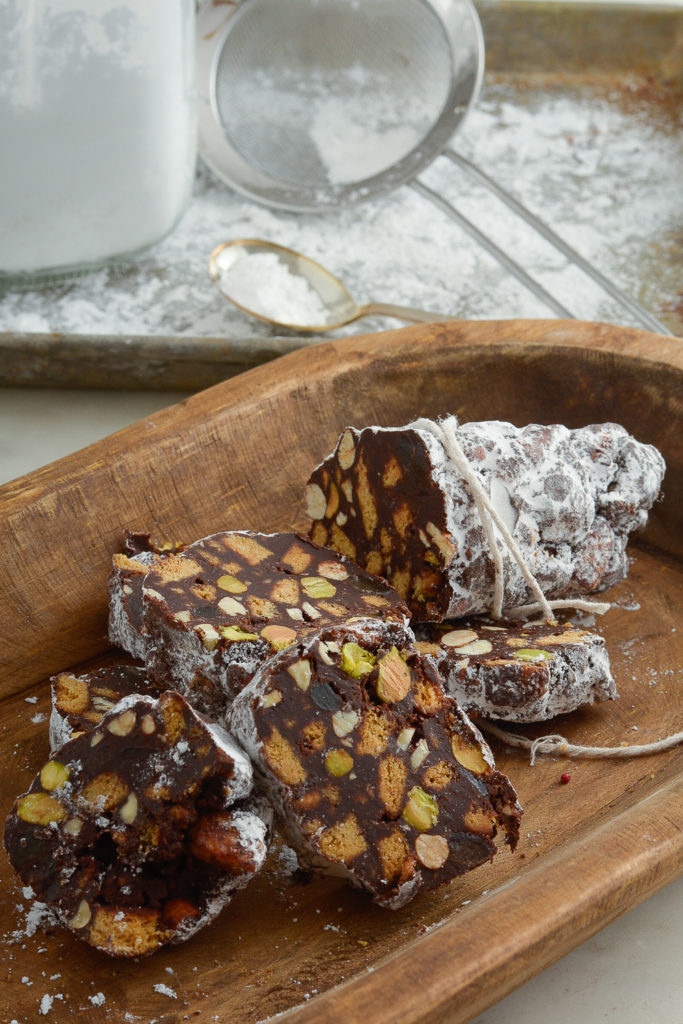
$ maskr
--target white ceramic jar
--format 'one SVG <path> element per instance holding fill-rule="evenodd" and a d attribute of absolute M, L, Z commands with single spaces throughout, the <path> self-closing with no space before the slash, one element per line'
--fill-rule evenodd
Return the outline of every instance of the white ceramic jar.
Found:
<path fill-rule="evenodd" d="M 164 237 L 178 221 L 190 196 L 196 157 L 194 69 L 195 0 L 0 0 L 0 284 L 30 282 L 37 278 L 83 270 L 137 252 Z"/>

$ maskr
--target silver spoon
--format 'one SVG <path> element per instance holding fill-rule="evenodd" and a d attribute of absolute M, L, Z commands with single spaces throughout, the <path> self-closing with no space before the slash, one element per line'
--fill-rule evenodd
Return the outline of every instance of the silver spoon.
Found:
<path fill-rule="evenodd" d="M 455 319 L 441 314 L 399 305 L 376 302 L 358 305 L 342 282 L 323 266 L 296 251 L 265 240 L 251 239 L 240 239 L 219 245 L 210 256 L 209 271 L 211 278 L 225 297 L 244 312 L 263 321 L 285 328 L 302 332 L 319 333 L 335 329 L 367 316 L 388 316 L 411 322 L 439 322 Z M 280 317 L 275 302 L 271 308 L 261 295 L 245 292 L 245 275 L 246 263 L 250 258 L 254 260 L 253 277 L 247 273 L 247 282 L 251 279 L 256 286 L 260 275 L 268 274 L 268 269 L 262 260 L 255 259 L 272 254 L 293 278 L 292 287 L 306 281 L 306 292 L 311 300 L 311 314 L 306 323 L 294 323 Z"/>

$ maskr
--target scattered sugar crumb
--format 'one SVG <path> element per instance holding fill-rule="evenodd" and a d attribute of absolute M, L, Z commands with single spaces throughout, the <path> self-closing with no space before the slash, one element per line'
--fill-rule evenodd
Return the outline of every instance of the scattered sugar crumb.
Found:
<path fill-rule="evenodd" d="M 38 696 L 33 696 L 25 698 L 25 702 L 29 703 L 30 704 L 36 704 L 38 700 Z"/>
<path fill-rule="evenodd" d="M 57 999 L 63 999 L 63 995 L 59 994 L 54 997 L 46 993 L 42 997 L 39 1008 L 39 1013 L 45 1017 L 52 1009 L 54 1000 Z"/>
<path fill-rule="evenodd" d="M 177 999 L 177 995 L 175 990 L 166 985 L 162 983 L 154 984 L 153 989 L 160 994 L 165 995 L 170 998 Z"/>
<path fill-rule="evenodd" d="M 45 714 L 41 712 L 37 712 L 36 714 L 31 717 L 31 722 L 35 724 L 40 724 L 46 720 Z"/>
<path fill-rule="evenodd" d="M 100 1006 L 104 1004 L 106 1000 L 106 998 L 103 992 L 99 992 L 94 995 L 87 997 L 93 1006 Z"/>
<path fill-rule="evenodd" d="M 278 861 L 282 869 L 285 874 L 294 874 L 299 868 L 298 858 L 295 851 L 291 848 L 287 846 L 283 846 L 280 850 L 278 856 Z"/>

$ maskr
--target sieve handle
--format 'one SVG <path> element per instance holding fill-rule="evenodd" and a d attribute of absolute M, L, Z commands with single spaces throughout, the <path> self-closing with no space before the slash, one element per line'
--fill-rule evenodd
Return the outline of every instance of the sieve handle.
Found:
<path fill-rule="evenodd" d="M 418 322 L 423 323 L 451 321 L 457 318 L 453 316 L 446 316 L 441 313 L 432 312 L 406 306 L 376 302 L 372 302 L 359 308 L 359 316 L 385 316 L 392 317 L 410 322 Z"/>

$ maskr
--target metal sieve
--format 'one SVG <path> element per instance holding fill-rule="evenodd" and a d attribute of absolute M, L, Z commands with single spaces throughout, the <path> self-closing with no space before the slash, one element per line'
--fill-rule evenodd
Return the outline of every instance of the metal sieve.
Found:
<path fill-rule="evenodd" d="M 245 0 L 237 4 L 211 0 L 198 14 L 199 137 L 201 154 L 212 170 L 237 191 L 267 205 L 295 211 L 320 211 L 387 192 L 414 178 L 442 150 L 478 96 L 484 69 L 484 42 L 479 20 L 470 0 Z"/>
<path fill-rule="evenodd" d="M 444 213 L 561 318 L 575 315 L 447 200 L 416 178 L 440 153 L 503 202 L 648 328 L 669 335 L 669 329 L 588 261 L 547 224 L 476 165 L 447 145 L 478 97 L 484 70 L 484 42 L 480 21 L 470 0 L 208 0 L 198 12 L 197 43 L 199 150 L 207 165 L 233 189 L 264 205 L 299 212 L 321 212 L 386 193 L 405 183 Z"/>

